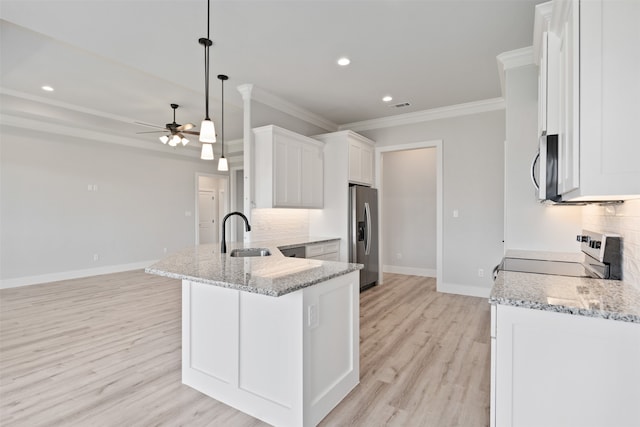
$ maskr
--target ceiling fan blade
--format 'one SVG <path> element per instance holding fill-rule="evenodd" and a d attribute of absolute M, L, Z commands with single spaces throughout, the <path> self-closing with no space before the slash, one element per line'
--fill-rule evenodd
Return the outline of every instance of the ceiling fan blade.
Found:
<path fill-rule="evenodd" d="M 182 131 L 182 133 L 194 135 L 200 135 L 200 133 L 195 131 Z"/>
<path fill-rule="evenodd" d="M 167 127 L 165 126 L 161 126 L 150 124 L 145 123 L 136 121 L 133 123 L 145 126 L 157 128 L 164 129 Z"/>
<path fill-rule="evenodd" d="M 140 132 L 136 132 L 136 134 L 140 134 L 155 133 L 163 133 L 167 131 L 165 130 L 161 130 L 157 131 L 150 131 Z"/>
<path fill-rule="evenodd" d="M 195 125 L 191 123 L 186 123 L 186 124 L 178 126 L 176 129 L 179 131 L 186 131 L 191 129 L 195 127 Z"/>

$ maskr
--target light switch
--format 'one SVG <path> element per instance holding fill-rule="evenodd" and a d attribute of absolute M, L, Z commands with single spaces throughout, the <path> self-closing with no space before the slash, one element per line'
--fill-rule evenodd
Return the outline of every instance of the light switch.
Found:
<path fill-rule="evenodd" d="M 458 209 L 454 209 L 453 212 L 453 216 L 454 218 L 458 218 L 459 217 L 459 213 Z"/>

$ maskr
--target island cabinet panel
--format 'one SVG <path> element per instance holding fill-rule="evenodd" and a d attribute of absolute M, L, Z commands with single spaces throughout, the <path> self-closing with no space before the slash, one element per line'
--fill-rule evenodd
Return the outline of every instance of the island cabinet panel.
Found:
<path fill-rule="evenodd" d="M 315 426 L 359 383 L 359 272 L 355 271 L 278 297 L 269 296 L 185 280 L 183 280 L 183 344 L 182 353 L 183 383 L 192 387 L 215 399 L 275 426 Z"/>
<path fill-rule="evenodd" d="M 497 309 L 492 310 L 493 321 L 492 358 L 495 389 L 492 394 L 496 426 L 524 427 L 529 426 L 567 427 L 612 426 L 640 426 L 640 408 L 638 401 L 640 390 L 640 325 L 634 323 L 501 305 L 497 305 Z"/>
<path fill-rule="evenodd" d="M 239 360 L 239 385 L 241 389 L 276 403 L 286 408 L 293 408 L 302 404 L 301 386 L 302 377 L 289 373 L 302 371 L 302 358 L 299 350 L 302 344 L 302 334 L 293 330 L 292 325 L 300 325 L 300 314 L 301 295 L 295 293 L 276 298 L 252 293 L 240 292 L 239 341 L 240 345 Z"/>

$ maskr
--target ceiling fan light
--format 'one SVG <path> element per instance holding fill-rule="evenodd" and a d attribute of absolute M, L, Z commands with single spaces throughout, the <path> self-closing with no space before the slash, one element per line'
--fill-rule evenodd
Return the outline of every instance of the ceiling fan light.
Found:
<path fill-rule="evenodd" d="M 164 135 L 160 137 L 159 136 L 159 140 L 164 144 L 168 144 L 167 143 L 169 140 L 168 136 Z"/>
<path fill-rule="evenodd" d="M 218 171 L 228 171 L 228 162 L 226 158 L 224 157 L 220 157 L 219 160 L 218 167 Z"/>
<path fill-rule="evenodd" d="M 183 137 L 181 140 L 182 145 L 185 146 L 188 144 L 189 140 Z"/>
<path fill-rule="evenodd" d="M 210 119 L 206 119 L 201 122 L 199 141 L 205 143 L 216 143 L 216 136 L 214 124 Z"/>
<path fill-rule="evenodd" d="M 211 143 L 203 143 L 202 146 L 201 155 L 201 159 L 204 160 L 214 160 L 213 147 Z"/>
<path fill-rule="evenodd" d="M 175 135 L 173 135 L 170 140 L 169 143 L 169 145 L 173 147 L 177 146 L 177 144 L 181 142 L 181 138 L 179 136 Z"/>

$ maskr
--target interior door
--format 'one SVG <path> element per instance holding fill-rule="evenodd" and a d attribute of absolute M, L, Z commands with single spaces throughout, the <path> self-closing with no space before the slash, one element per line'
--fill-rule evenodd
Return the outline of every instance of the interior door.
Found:
<path fill-rule="evenodd" d="M 212 243 L 219 241 L 218 234 L 218 227 L 216 221 L 217 211 L 217 198 L 214 191 L 204 190 L 199 190 L 199 201 L 198 205 L 199 211 L 199 244 Z"/>

